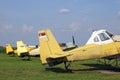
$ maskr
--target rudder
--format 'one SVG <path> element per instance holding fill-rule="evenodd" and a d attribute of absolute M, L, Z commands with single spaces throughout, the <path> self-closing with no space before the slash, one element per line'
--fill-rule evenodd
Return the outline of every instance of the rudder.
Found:
<path fill-rule="evenodd" d="M 29 55 L 28 51 L 24 43 L 22 42 L 24 41 L 17 41 L 17 55 L 22 57 L 27 56 Z"/>
<path fill-rule="evenodd" d="M 50 56 L 53 56 L 59 52 L 63 52 L 61 48 L 55 38 L 50 30 L 41 30 L 43 31 L 39 31 L 38 33 L 40 45 L 40 58 L 42 62 L 42 64 L 47 64 L 47 62 L 48 64 L 47 59 L 50 58 Z"/>
<path fill-rule="evenodd" d="M 13 54 L 14 52 L 13 48 L 12 48 L 11 44 L 6 44 L 6 54 Z"/>

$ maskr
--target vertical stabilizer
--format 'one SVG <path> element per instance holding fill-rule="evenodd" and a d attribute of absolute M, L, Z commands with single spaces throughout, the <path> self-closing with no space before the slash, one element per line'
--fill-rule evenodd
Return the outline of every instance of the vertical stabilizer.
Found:
<path fill-rule="evenodd" d="M 54 56 L 56 53 L 61 52 L 62 52 L 62 50 L 58 43 L 54 37 L 51 31 L 49 30 L 41 30 L 43 31 L 39 31 L 38 33 L 40 45 L 40 55 L 42 63 L 42 64 L 46 64 L 47 63 L 47 59 L 51 57 L 49 56 Z"/>
<path fill-rule="evenodd" d="M 17 52 L 18 56 L 25 56 L 29 54 L 25 45 L 23 42 L 24 41 L 17 41 Z"/>
<path fill-rule="evenodd" d="M 6 54 L 13 54 L 14 52 L 13 48 L 12 48 L 11 44 L 6 44 Z"/>

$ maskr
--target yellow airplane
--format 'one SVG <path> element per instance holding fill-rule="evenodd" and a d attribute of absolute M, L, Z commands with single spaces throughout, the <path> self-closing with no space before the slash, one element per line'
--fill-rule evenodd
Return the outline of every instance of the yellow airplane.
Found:
<path fill-rule="evenodd" d="M 17 55 L 22 57 L 27 56 L 29 57 L 29 53 L 27 48 L 25 44 L 21 41 L 17 41 Z"/>
<path fill-rule="evenodd" d="M 7 55 L 12 54 L 16 54 L 17 52 L 17 50 L 14 50 L 11 45 L 12 44 L 6 44 L 6 54 L 9 54 Z"/>
<path fill-rule="evenodd" d="M 43 65 L 54 66 L 58 64 L 63 63 L 65 64 L 65 68 L 67 71 L 69 67 L 69 63 L 68 65 L 67 62 L 71 62 L 83 60 L 94 59 L 106 58 L 109 59 L 115 59 L 117 60 L 120 56 L 120 43 L 119 39 L 116 39 L 119 38 L 120 38 L 120 35 L 115 35 L 112 34 L 105 30 L 101 30 L 95 31 L 93 32 L 90 38 L 86 44 L 86 45 L 80 47 L 67 51 L 63 51 L 54 37 L 51 31 L 51 30 L 47 29 L 49 30 L 42 30 L 38 32 L 39 41 L 40 45 L 40 59 Z M 116 36 L 118 37 L 116 38 L 115 38 L 115 36 Z"/>
<path fill-rule="evenodd" d="M 22 42 L 24 41 L 18 41 L 16 42 L 17 46 L 17 49 L 14 50 L 11 45 L 12 44 L 6 44 L 6 54 L 16 54 L 18 56 L 23 57 L 28 56 L 28 59 L 30 59 L 30 55 L 29 52 L 34 49 L 36 48 L 33 48 L 27 46 L 27 45 Z"/>

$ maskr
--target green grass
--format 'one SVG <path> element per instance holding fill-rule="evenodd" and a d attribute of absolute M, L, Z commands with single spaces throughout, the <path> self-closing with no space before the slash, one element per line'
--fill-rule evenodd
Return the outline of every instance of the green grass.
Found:
<path fill-rule="evenodd" d="M 0 52 L 0 80 L 120 80 L 120 74 L 104 74 L 96 71 L 96 70 L 101 69 L 101 70 L 105 68 L 107 69 L 109 67 L 105 67 L 104 65 L 100 67 L 100 65 L 96 65 L 96 61 L 94 60 L 85 61 L 75 62 L 71 64 L 71 69 L 74 71 L 70 73 L 65 71 L 64 69 L 64 65 L 62 64 L 52 68 L 45 68 L 45 67 L 41 65 L 41 63 L 38 56 L 37 58 L 33 57 L 30 59 L 32 59 L 31 61 L 27 61 L 23 60 L 19 57 L 12 57 L 2 52 Z"/>

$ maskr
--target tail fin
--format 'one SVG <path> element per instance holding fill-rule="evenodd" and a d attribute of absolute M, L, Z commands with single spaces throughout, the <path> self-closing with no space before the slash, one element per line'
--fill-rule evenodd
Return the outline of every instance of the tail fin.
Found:
<path fill-rule="evenodd" d="M 51 31 L 49 30 L 41 30 L 43 31 L 39 31 L 38 33 L 40 45 L 40 57 L 43 65 L 44 64 L 50 63 L 46 60 L 49 58 L 54 58 L 52 57 L 56 58 L 57 56 L 57 58 L 61 55 L 56 55 L 59 51 L 59 53 L 63 53 L 63 52 L 61 48 L 54 37 Z"/>
<path fill-rule="evenodd" d="M 23 41 L 17 41 L 17 52 L 18 56 L 22 56 L 21 57 L 25 56 L 29 54 L 25 44 L 24 45 Z"/>
<path fill-rule="evenodd" d="M 14 52 L 13 48 L 12 48 L 11 44 L 6 44 L 6 54 L 13 54 Z"/>

